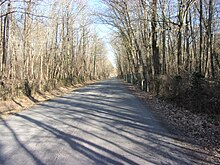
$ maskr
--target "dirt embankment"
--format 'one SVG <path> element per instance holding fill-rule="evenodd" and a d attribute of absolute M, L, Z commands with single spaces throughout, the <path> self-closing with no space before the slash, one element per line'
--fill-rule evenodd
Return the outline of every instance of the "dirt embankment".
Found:
<path fill-rule="evenodd" d="M 77 84 L 73 86 L 65 87 L 60 87 L 56 89 L 42 93 L 37 93 L 33 95 L 28 97 L 24 95 L 16 98 L 12 98 L 9 100 L 4 101 L 0 101 L 0 119 L 3 118 L 7 118 L 9 115 L 18 113 L 22 111 L 26 110 L 32 106 L 41 102 L 51 99 L 55 97 L 60 96 L 64 94 L 90 84 L 94 83 L 96 81 L 88 81 L 85 83 L 81 84 Z"/>

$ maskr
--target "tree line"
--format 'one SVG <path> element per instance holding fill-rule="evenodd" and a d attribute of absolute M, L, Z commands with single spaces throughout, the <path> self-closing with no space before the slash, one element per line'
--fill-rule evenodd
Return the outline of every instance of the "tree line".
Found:
<path fill-rule="evenodd" d="M 27 84 L 33 90 L 43 91 L 55 88 L 56 85 L 66 85 L 81 82 L 88 80 L 108 77 L 112 69 L 112 65 L 108 60 L 106 56 L 106 51 L 104 42 L 98 35 L 93 24 L 93 21 L 90 15 L 88 5 L 79 1 L 65 0 L 44 1 L 36 0 L 23 0 L 19 1 L 13 0 L 1 0 L 0 5 L 1 10 L 0 17 L 1 24 L 0 27 L 0 85 L 1 90 L 0 93 L 1 98 L 11 97 L 19 95 Z"/>
<path fill-rule="evenodd" d="M 213 92 L 220 87 L 219 83 L 220 69 L 220 21 L 219 14 L 220 2 L 216 0 L 102 0 L 105 7 L 104 12 L 100 12 L 98 15 L 102 22 L 111 26 L 114 31 L 114 35 L 112 38 L 112 44 L 116 56 L 118 73 L 119 77 L 123 77 L 128 81 L 139 85 L 143 88 L 141 89 L 174 99 L 179 98 L 178 101 L 185 100 L 189 96 L 193 101 L 195 97 L 199 105 L 198 100 L 204 101 L 200 94 L 206 89 L 206 93 L 211 101 L 212 96 L 215 101 L 210 104 L 219 106 L 218 96 L 220 95 L 218 91 L 215 96 Z M 197 94 L 201 96 L 197 99 Z M 197 106 L 200 111 L 202 108 Z"/>

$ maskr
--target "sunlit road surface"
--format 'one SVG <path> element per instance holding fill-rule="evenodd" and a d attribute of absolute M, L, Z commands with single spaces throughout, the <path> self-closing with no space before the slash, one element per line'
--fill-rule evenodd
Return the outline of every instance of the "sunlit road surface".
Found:
<path fill-rule="evenodd" d="M 33 165 L 31 164 L 69 165 L 112 164 L 117 165 L 126 164 L 130 164 L 134 165 L 139 164 L 145 165 L 156 164 L 170 165 L 171 164 L 211 164 L 203 159 L 207 156 L 205 153 L 188 148 L 188 144 L 175 138 L 152 114 L 147 106 L 137 98 L 135 98 L 119 80 L 113 79 L 111 80 L 103 81 L 77 90 L 62 96 L 37 105 L 32 108 L 0 122 L 0 130 L 1 134 L 0 143 L 0 164 L 13 165 Z"/>

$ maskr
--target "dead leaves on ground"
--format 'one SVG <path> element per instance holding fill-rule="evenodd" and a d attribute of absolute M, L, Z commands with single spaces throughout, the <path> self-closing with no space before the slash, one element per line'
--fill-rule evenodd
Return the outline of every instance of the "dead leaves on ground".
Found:
<path fill-rule="evenodd" d="M 153 113 L 165 121 L 171 126 L 175 129 L 179 130 L 184 133 L 185 136 L 195 141 L 195 143 L 209 150 L 215 156 L 220 158 L 220 116 L 212 116 L 205 114 L 196 114 L 184 108 L 179 107 L 171 103 L 166 102 L 162 98 L 158 98 L 149 93 L 142 91 L 136 86 L 130 85 L 132 84 L 125 83 L 130 91 L 136 96 L 146 102 L 148 102 L 146 103 L 152 107 L 152 109 Z"/>

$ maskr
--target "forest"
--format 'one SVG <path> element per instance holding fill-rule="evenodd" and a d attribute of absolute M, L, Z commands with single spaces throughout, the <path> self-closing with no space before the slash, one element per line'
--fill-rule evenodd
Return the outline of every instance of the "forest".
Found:
<path fill-rule="evenodd" d="M 107 56 L 106 42 L 99 35 L 96 29 L 97 24 L 102 24 L 111 29 L 110 43 L 114 53 L 117 67 L 118 77 L 138 86 L 143 90 L 197 112 L 216 114 L 220 114 L 220 17 L 220 2 L 216 0 L 106 0 L 100 0 L 100 8 L 93 11 L 88 6 L 89 1 L 57 0 L 51 1 L 29 0 L 2 0 L 0 4 L 1 11 L 0 58 L 0 100 L 6 100 L 23 94 L 28 95 L 35 92 L 49 91 L 59 86 L 66 86 L 94 79 L 105 79 L 109 77 L 114 69 Z"/>
<path fill-rule="evenodd" d="M 216 114 L 220 114 L 220 34 L 220 1 L 216 0 L 153 0 L 149 1 L 139 0 L 102 0 L 106 7 L 105 13 L 97 13 L 102 22 L 112 26 L 115 32 L 112 38 L 112 44 L 116 56 L 117 62 L 118 75 L 125 80 L 131 83 L 139 86 L 145 91 L 153 93 L 158 96 L 182 106 L 197 112 Z"/>
<path fill-rule="evenodd" d="M 64 86 L 84 82 L 88 80 L 107 78 L 113 68 L 107 57 L 104 42 L 98 35 L 93 24 L 89 11 L 88 5 L 82 1 L 62 0 L 47 1 L 33 0 L 1 0 L 0 5 L 1 10 L 0 17 L 1 20 L 0 31 L 0 99 L 5 100 L 25 94 L 26 95 L 37 92 L 42 92 L 54 89 L 57 86 Z"/>
<path fill-rule="evenodd" d="M 0 0 L 0 131 L 2 135 L 0 142 L 0 164 L 74 164 L 137 164 L 220 164 L 220 0 Z"/>

